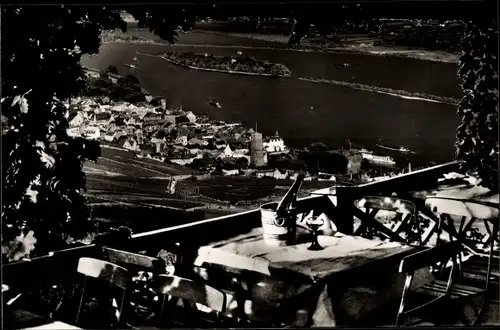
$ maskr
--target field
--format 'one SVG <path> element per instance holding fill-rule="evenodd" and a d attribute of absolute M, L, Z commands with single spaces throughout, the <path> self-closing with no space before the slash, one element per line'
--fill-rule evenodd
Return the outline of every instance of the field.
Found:
<path fill-rule="evenodd" d="M 176 164 L 168 164 L 151 159 L 144 158 L 140 159 L 134 157 L 133 153 L 127 150 L 118 148 L 109 144 L 101 143 L 101 156 L 96 163 L 89 162 L 85 163 L 84 168 L 87 174 L 106 174 L 112 176 L 123 175 L 144 178 L 155 178 L 159 177 L 168 178 L 172 175 L 198 175 L 202 173 Z"/>
<path fill-rule="evenodd" d="M 200 175 L 204 173 L 177 165 L 164 163 L 150 159 L 138 159 L 128 150 L 120 149 L 108 144 L 101 144 L 102 157 L 96 163 L 88 162 L 83 165 L 87 176 L 87 196 L 93 210 L 93 218 L 105 225 L 125 225 L 138 232 L 236 213 L 255 208 L 265 202 L 279 198 L 284 195 L 294 181 L 241 177 L 230 177 L 214 176 L 207 179 L 178 179 L 175 194 L 169 194 L 168 187 L 171 176 L 181 176 Z M 305 181 L 300 192 L 307 195 L 309 191 L 330 186 L 332 182 L 311 182 Z"/>

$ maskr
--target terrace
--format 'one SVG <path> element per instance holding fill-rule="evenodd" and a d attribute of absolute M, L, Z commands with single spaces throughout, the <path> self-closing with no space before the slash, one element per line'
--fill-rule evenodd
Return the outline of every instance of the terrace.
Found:
<path fill-rule="evenodd" d="M 331 228 L 324 227 L 318 239 L 323 251 L 307 250 L 312 237 L 303 227 L 304 221 L 298 221 L 296 241 L 290 246 L 272 247 L 261 243 L 262 234 L 261 211 L 256 210 L 135 234 L 128 239 L 59 251 L 27 261 L 2 265 L 4 325 L 8 328 L 50 327 L 55 328 L 97 327 L 143 327 L 207 326 L 207 322 L 220 326 L 369 326 L 402 324 L 411 325 L 416 319 L 442 325 L 499 323 L 498 284 L 498 195 L 456 179 L 441 180 L 445 174 L 458 171 L 459 163 L 453 162 L 379 181 L 355 186 L 323 189 L 295 202 L 293 215 L 316 214 L 332 223 Z M 410 310 L 404 304 L 411 295 L 409 305 L 421 303 L 424 291 L 437 298 Z M 379 211 L 400 214 L 393 226 L 384 223 Z M 112 311 L 108 321 L 91 309 L 93 303 L 102 313 L 109 305 Z M 113 292 L 103 298 L 102 293 L 109 289 L 108 283 L 114 283 L 124 294 Z M 431 306 L 439 306 L 440 315 L 433 315 Z M 480 233 L 475 239 L 471 233 Z"/>

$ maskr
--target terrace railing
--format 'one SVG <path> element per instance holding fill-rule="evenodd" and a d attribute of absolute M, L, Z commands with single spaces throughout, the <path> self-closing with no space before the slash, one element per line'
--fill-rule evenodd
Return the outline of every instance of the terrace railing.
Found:
<path fill-rule="evenodd" d="M 335 222 L 338 230 L 347 234 L 353 233 L 354 224 L 355 200 L 368 195 L 372 196 L 392 194 L 405 195 L 410 190 L 414 191 L 430 189 L 436 186 L 437 180 L 442 174 L 457 171 L 459 166 L 459 162 L 453 162 L 393 177 L 385 180 L 349 187 L 335 187 L 336 202 L 334 208 L 331 199 L 326 196 L 312 196 L 299 199 L 296 206 L 299 213 L 311 210 L 322 212 Z M 133 252 L 161 251 L 169 245 L 187 254 L 196 251 L 195 247 L 217 240 L 219 236 L 228 236 L 232 231 L 239 232 L 246 228 L 250 229 L 260 225 L 260 210 L 257 209 L 236 214 L 204 220 L 132 235 L 130 239 L 112 247 L 121 248 Z M 87 257 L 98 256 L 101 251 L 101 247 L 93 245 L 86 246 L 57 251 L 45 256 L 34 258 L 29 261 L 20 261 L 2 265 L 3 283 L 13 287 L 28 289 L 29 283 L 74 283 L 78 261 L 80 257 Z"/>

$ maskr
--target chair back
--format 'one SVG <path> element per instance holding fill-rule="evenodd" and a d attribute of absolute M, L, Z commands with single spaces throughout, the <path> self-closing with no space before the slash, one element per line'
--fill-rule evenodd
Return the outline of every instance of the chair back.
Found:
<path fill-rule="evenodd" d="M 113 263 L 97 259 L 87 257 L 83 257 L 78 260 L 77 272 L 85 276 L 84 284 L 76 317 L 75 324 L 78 324 L 80 314 L 83 304 L 86 286 L 88 277 L 106 281 L 115 286 L 123 290 L 121 301 L 117 315 L 118 322 L 120 322 L 122 313 L 125 303 L 125 295 L 131 280 L 126 269 Z"/>
<path fill-rule="evenodd" d="M 361 224 L 355 231 L 355 235 L 366 235 L 368 229 L 368 233 L 380 233 L 384 236 L 394 240 L 409 243 L 413 243 L 417 241 L 419 246 L 425 245 L 430 238 L 437 224 L 436 220 L 428 217 L 425 213 L 422 215 L 429 219 L 429 225 L 428 229 L 424 229 L 420 220 L 418 207 L 412 201 L 390 196 L 366 196 L 356 201 L 355 205 L 360 209 L 366 209 L 366 212 L 355 216 L 361 220 Z M 394 217 L 389 220 L 394 223 L 389 226 L 380 222 L 376 217 L 380 211 L 386 211 L 400 215 L 399 220 Z"/>
<path fill-rule="evenodd" d="M 79 260 L 77 271 L 79 273 L 89 277 L 105 280 L 114 285 L 124 290 L 127 290 L 130 280 L 127 270 L 124 268 L 115 264 L 105 261 L 92 258 L 84 257 Z"/>
<path fill-rule="evenodd" d="M 438 302 L 447 297 L 451 294 L 453 283 L 453 279 L 458 257 L 461 253 L 462 247 L 460 243 L 456 242 L 448 242 L 444 244 L 415 253 L 406 257 L 401 261 L 399 269 L 400 273 L 406 274 L 406 278 L 402 294 L 401 300 L 396 319 L 395 325 L 399 326 L 403 317 L 407 315 L 412 314 L 425 308 L 430 308 Z M 446 286 L 437 297 L 418 306 L 414 306 L 409 310 L 405 308 L 412 284 L 413 278 L 416 271 L 422 269 L 434 266 L 439 262 L 442 274 L 447 268 L 451 260 L 451 267 L 449 267 L 449 272 Z"/>
<path fill-rule="evenodd" d="M 105 247 L 104 250 L 108 260 L 112 263 L 119 265 L 127 269 L 132 272 L 145 271 L 156 273 L 165 273 L 165 262 L 161 259 L 144 255 L 121 250 Z"/>
<path fill-rule="evenodd" d="M 436 208 L 439 213 L 443 213 L 472 218 L 482 219 L 490 221 L 498 220 L 499 216 L 499 209 L 498 204 L 487 202 L 464 200 L 446 197 L 439 197 L 426 197 L 426 204 L 432 209 Z"/>
<path fill-rule="evenodd" d="M 498 204 L 491 203 L 457 199 L 445 197 L 428 197 L 425 202 L 427 207 L 440 215 L 440 222 L 438 236 L 439 240 L 443 229 L 450 235 L 450 239 L 458 240 L 474 253 L 480 254 L 478 245 L 485 247 L 489 246 L 492 251 L 495 244 L 499 242 L 499 209 Z M 452 216 L 457 217 L 454 220 Z"/>
<path fill-rule="evenodd" d="M 222 291 L 208 285 L 199 282 L 173 275 L 166 275 L 162 274 L 155 277 L 152 282 L 151 289 L 156 293 L 162 295 L 166 295 L 178 298 L 205 306 L 219 313 L 224 313 L 226 308 L 226 294 Z"/>
<path fill-rule="evenodd" d="M 452 258 L 458 256 L 462 249 L 462 247 L 460 243 L 456 241 L 450 242 L 412 254 L 403 258 L 400 264 L 399 268 L 399 272 L 406 274 L 415 272 L 417 270 L 425 268 L 436 264 L 437 263 L 450 260 Z"/>

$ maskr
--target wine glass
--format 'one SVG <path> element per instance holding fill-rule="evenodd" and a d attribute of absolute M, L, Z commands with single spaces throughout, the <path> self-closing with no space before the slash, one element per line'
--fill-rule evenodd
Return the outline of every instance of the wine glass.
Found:
<path fill-rule="evenodd" d="M 324 220 L 322 218 L 316 217 L 313 216 L 306 221 L 306 223 L 312 230 L 313 235 L 313 239 L 312 243 L 308 248 L 308 250 L 316 251 L 323 250 L 323 247 L 320 246 L 318 242 L 318 231 L 320 227 L 324 224 Z"/>

